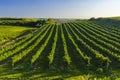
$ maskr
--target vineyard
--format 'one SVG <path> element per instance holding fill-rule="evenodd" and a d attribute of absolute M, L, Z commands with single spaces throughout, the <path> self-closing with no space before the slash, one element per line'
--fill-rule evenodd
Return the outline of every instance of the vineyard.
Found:
<path fill-rule="evenodd" d="M 27 75 L 32 76 L 27 72 L 34 73 L 41 73 L 38 71 L 45 71 L 50 72 L 48 71 L 66 72 L 76 70 L 76 71 L 80 71 L 82 73 L 101 74 L 105 74 L 112 73 L 113 68 L 114 69 L 119 69 L 120 67 L 120 29 L 115 29 L 111 27 L 101 27 L 101 26 L 91 22 L 86 21 L 82 22 L 73 22 L 57 24 L 53 24 L 45 26 L 43 26 L 33 33 L 21 40 L 11 45 L 9 45 L 0 49 L 0 72 L 4 72 L 6 70 L 1 70 L 1 68 L 9 70 L 14 72 L 18 74 L 13 75 L 7 76 L 7 78 L 12 77 L 13 79 L 17 75 L 19 76 L 17 77 L 27 77 L 23 75 Z M 5 73 L 1 73 L 3 74 L 0 74 L 0 78 L 6 78 Z M 18 75 L 19 71 L 26 71 L 26 73 L 20 74 L 19 73 Z M 14 74 L 15 73 L 12 73 L 10 74 Z"/>

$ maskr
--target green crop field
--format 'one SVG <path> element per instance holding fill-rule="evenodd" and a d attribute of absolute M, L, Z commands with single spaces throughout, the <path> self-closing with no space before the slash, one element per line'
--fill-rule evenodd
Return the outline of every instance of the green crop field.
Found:
<path fill-rule="evenodd" d="M 16 38 L 21 36 L 33 30 L 34 30 L 36 29 L 27 27 L 17 26 L 0 26 L 0 44 L 5 43 L 3 42 L 9 41 Z"/>
<path fill-rule="evenodd" d="M 60 80 L 64 80 L 62 79 L 69 80 L 120 80 L 120 29 L 115 29 L 111 27 L 103 27 L 97 24 L 88 21 L 85 21 L 81 22 L 73 22 L 57 24 L 54 24 L 43 26 L 33 33 L 21 40 L 14 43 L 15 44 L 9 45 L 0 49 L 0 79 L 7 80 L 5 79 L 24 80 L 36 80 L 34 79 L 47 80 L 51 79 Z M 1 40 L 6 40 L 10 38 L 15 38 L 19 35 L 24 31 L 29 29 L 30 28 L 13 27 L 9 29 L 0 27 L 0 36 L 4 36 L 0 38 L 4 38 Z M 5 34 L 3 33 L 8 33 L 9 35 Z M 6 30 L 8 29 L 9 31 Z"/>

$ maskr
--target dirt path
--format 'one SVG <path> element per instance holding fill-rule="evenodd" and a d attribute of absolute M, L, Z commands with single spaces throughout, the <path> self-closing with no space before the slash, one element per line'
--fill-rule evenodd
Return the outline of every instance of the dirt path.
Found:
<path fill-rule="evenodd" d="M 6 44 L 0 45 L 0 48 L 7 46 L 16 42 L 26 37 L 27 36 L 28 36 L 32 33 L 28 33 L 30 34 L 24 35 L 13 40 L 5 43 Z"/>
<path fill-rule="evenodd" d="M 11 41 L 5 43 L 1 45 L 0 44 L 0 48 L 2 48 L 6 46 L 10 45 L 26 37 L 32 34 L 42 28 L 41 26 L 40 28 L 35 30 L 36 31 L 33 31 L 30 33 L 19 37 Z"/>

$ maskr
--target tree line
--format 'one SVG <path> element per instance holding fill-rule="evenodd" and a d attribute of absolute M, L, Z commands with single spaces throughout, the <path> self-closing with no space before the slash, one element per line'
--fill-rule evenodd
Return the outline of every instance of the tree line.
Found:
<path fill-rule="evenodd" d="M 36 27 L 40 27 L 44 25 L 50 24 L 54 24 L 54 22 L 51 18 L 47 19 L 39 19 L 35 20 L 31 18 L 0 18 L 0 25 L 5 25 L 18 26 L 25 26 Z"/>

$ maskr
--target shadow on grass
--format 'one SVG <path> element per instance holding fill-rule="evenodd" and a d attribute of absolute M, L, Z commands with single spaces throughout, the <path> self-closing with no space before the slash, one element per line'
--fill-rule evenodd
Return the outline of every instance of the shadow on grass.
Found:
<path fill-rule="evenodd" d="M 87 79 L 98 78 L 102 78 L 107 77 L 115 79 L 115 78 L 120 77 L 120 76 L 116 76 L 115 74 L 109 75 L 105 76 L 107 75 L 94 74 L 90 73 L 84 73 L 78 70 L 74 70 L 62 71 L 48 70 L 50 69 L 46 70 L 42 69 L 37 68 L 39 69 L 33 69 L 21 68 L 17 67 L 19 68 L 13 68 L 7 65 L 3 65 L 5 66 L 0 66 L 0 73 L 1 71 L 0 75 L 0 79 L 12 79 L 23 80 L 30 79 L 28 80 L 43 79 L 47 79 L 47 80 L 51 79 L 58 80 L 69 79 L 78 77 L 80 79 L 81 76 L 81 79 Z"/>

